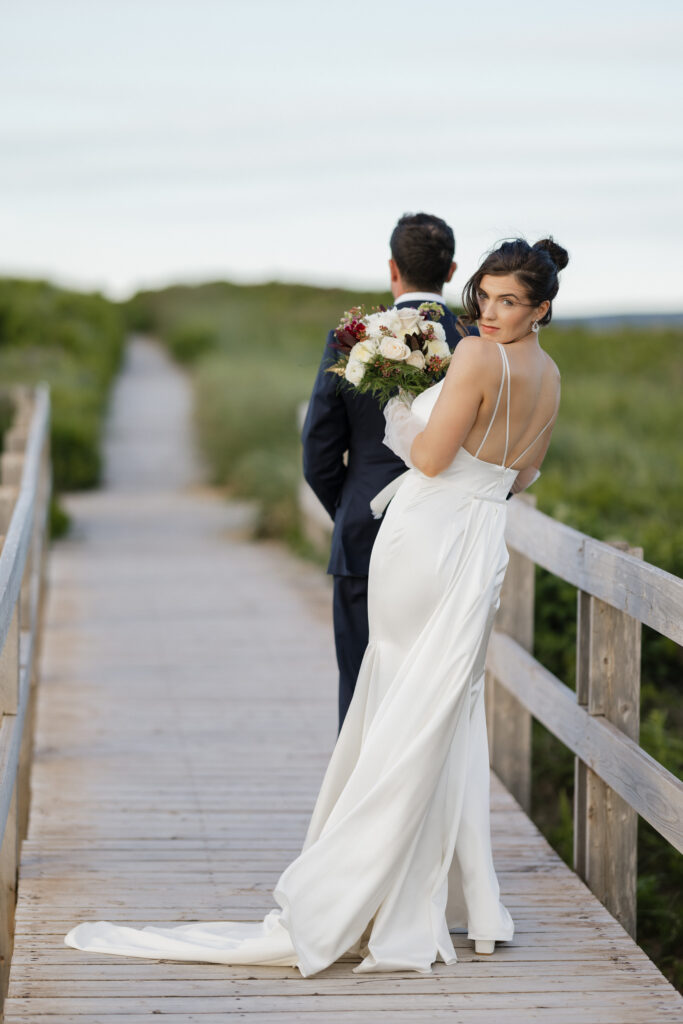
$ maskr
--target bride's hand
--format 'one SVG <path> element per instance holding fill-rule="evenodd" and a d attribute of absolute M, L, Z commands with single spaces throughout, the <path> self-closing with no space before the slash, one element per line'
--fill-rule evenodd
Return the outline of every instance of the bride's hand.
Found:
<path fill-rule="evenodd" d="M 389 400 L 384 409 L 386 428 L 383 443 L 402 459 L 411 468 L 415 468 L 409 456 L 414 438 L 424 429 L 423 423 L 413 414 L 409 404 L 408 405 L 400 395 Z M 412 396 L 408 396 L 412 405 Z"/>
<path fill-rule="evenodd" d="M 522 492 L 534 483 L 541 475 L 540 471 L 533 466 L 520 470 L 514 482 L 511 487 L 511 491 L 512 495 Z"/>
<path fill-rule="evenodd" d="M 411 406 L 416 396 L 400 387 L 399 386 L 398 393 L 398 397 L 403 403 L 409 407 Z"/>

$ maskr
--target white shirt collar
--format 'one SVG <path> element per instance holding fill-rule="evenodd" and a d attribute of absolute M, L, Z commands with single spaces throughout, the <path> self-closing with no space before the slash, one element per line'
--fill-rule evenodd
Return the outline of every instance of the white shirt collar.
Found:
<path fill-rule="evenodd" d="M 404 293 L 395 299 L 395 305 L 408 301 L 417 301 L 421 302 L 430 301 L 436 301 L 444 305 L 447 305 L 442 295 L 436 293 L 415 291 Z"/>

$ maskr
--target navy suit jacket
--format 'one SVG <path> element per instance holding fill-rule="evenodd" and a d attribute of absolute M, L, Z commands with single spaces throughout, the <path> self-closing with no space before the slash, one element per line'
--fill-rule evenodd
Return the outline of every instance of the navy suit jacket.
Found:
<path fill-rule="evenodd" d="M 340 377 L 325 370 L 339 357 L 339 350 L 332 347 L 334 332 L 330 331 L 314 385 L 302 431 L 304 477 L 334 521 L 330 559 L 327 570 L 328 574 L 348 576 L 368 576 L 371 549 L 382 521 L 373 518 L 369 505 L 371 499 L 387 484 L 406 469 L 405 463 L 384 444 L 385 419 L 378 401 L 370 395 L 357 393 L 354 387 L 345 381 L 339 387 Z M 445 316 L 440 320 L 452 351 L 464 333 L 478 334 L 477 328 L 463 326 L 444 302 Z M 419 306 L 419 301 L 403 302 L 399 300 L 395 306 Z M 348 450 L 348 465 L 344 465 L 343 456 Z"/>

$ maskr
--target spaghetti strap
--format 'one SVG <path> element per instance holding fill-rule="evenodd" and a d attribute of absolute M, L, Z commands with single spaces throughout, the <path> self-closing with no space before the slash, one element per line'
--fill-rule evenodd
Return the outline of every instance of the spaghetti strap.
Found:
<path fill-rule="evenodd" d="M 506 424 L 506 432 L 505 449 L 502 461 L 502 465 L 504 466 L 507 458 L 509 443 L 510 408 L 511 396 L 511 373 L 507 354 L 503 346 L 501 346 L 501 353 L 505 362 L 507 370 L 507 401 Z"/>
<path fill-rule="evenodd" d="M 496 343 L 500 349 L 503 366 L 501 380 L 495 407 L 487 429 L 474 457 L 478 457 L 481 450 L 488 436 L 496 416 L 498 409 L 505 379 L 506 371 L 506 367 L 508 374 L 508 427 L 509 425 L 509 396 L 510 392 L 509 377 L 509 366 L 504 349 L 501 343 Z M 507 451 L 507 442 L 506 444 L 506 453 Z"/>
<path fill-rule="evenodd" d="M 558 399 L 554 412 L 549 420 L 536 437 L 516 458 L 507 468 L 512 468 L 526 453 L 540 438 L 545 431 L 552 423 L 559 407 L 559 401 Z M 503 462 L 505 462 L 504 458 Z"/>

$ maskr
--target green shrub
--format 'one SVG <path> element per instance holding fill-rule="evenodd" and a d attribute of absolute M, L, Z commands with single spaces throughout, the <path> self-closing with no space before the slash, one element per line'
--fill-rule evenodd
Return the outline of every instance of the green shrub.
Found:
<path fill-rule="evenodd" d="M 56 539 L 63 536 L 68 532 L 70 525 L 70 519 L 67 513 L 56 497 L 52 496 L 50 501 L 49 516 L 49 530 L 51 539 Z"/>
<path fill-rule="evenodd" d="M 199 321 L 180 323 L 177 327 L 170 330 L 166 339 L 168 346 L 175 358 L 184 363 L 191 363 L 216 348 L 218 341 L 217 333 L 212 324 Z"/>
<path fill-rule="evenodd" d="M 96 417 L 89 412 L 73 411 L 57 406 L 53 417 L 51 438 L 54 487 L 58 491 L 83 489 L 96 486 L 100 479 L 101 464 L 99 423 Z"/>
<path fill-rule="evenodd" d="M 99 480 L 101 466 L 99 449 L 101 424 L 106 411 L 110 387 L 119 366 L 124 343 L 124 320 L 120 309 L 100 295 L 74 293 L 43 282 L 0 279 L 0 376 L 3 382 L 35 384 L 44 381 L 50 386 L 52 409 L 52 453 L 55 490 L 59 491 L 94 486 Z"/>
<path fill-rule="evenodd" d="M 299 460 L 299 443 L 296 425 L 296 406 L 306 395 L 306 384 L 297 368 L 281 362 L 268 363 L 258 358 L 246 356 L 229 360 L 225 355 L 211 355 L 198 362 L 195 378 L 195 397 L 196 419 L 200 443 L 212 469 L 214 482 L 228 485 L 236 496 L 255 499 L 259 504 L 260 512 L 257 530 L 260 536 L 280 536 L 293 534 L 297 526 L 296 495 Z"/>
<path fill-rule="evenodd" d="M 14 404 L 9 394 L 0 392 L 0 452 L 4 447 L 4 436 L 6 432 L 11 426 L 14 414 Z"/>

